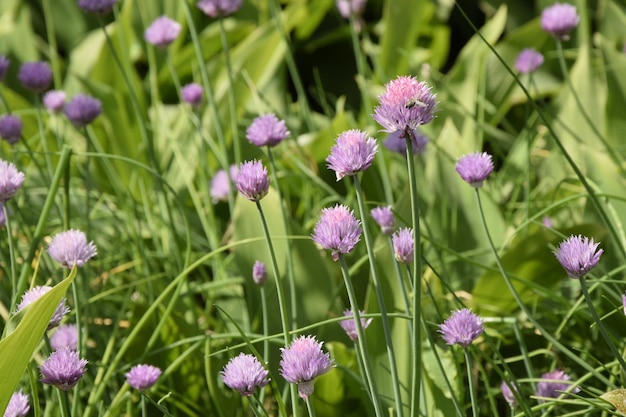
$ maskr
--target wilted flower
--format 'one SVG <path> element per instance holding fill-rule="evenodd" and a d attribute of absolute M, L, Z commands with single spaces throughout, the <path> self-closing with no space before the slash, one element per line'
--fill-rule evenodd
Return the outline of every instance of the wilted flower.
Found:
<path fill-rule="evenodd" d="M 416 78 L 407 76 L 401 76 L 386 84 L 384 93 L 379 96 L 380 104 L 375 108 L 375 112 L 372 117 L 383 127 L 382 131 L 392 133 L 398 131 L 403 131 L 408 128 L 413 129 L 417 129 L 421 125 L 428 123 L 434 118 L 434 112 L 436 104 L 436 97 L 431 91 L 431 89 L 426 82 L 418 82 Z"/>
<path fill-rule="evenodd" d="M 230 189 L 230 184 L 228 176 L 225 170 L 222 169 L 217 172 L 211 180 L 210 189 L 210 193 L 212 200 L 214 204 L 220 201 L 228 201 L 228 197 Z M 236 184 L 238 176 L 239 172 L 239 169 L 237 165 L 231 165 L 229 169 L 230 171 L 230 179 Z"/>
<path fill-rule="evenodd" d="M 40 368 L 42 376 L 41 382 L 48 385 L 52 385 L 64 391 L 67 391 L 74 387 L 82 377 L 86 371 L 87 360 L 80 358 L 78 353 L 68 348 L 63 348 L 53 352 L 42 364 Z"/>
<path fill-rule="evenodd" d="M 458 344 L 465 348 L 472 344 L 484 331 L 483 321 L 479 316 L 466 309 L 457 310 L 440 325 L 440 332 L 446 344 L 451 345 Z"/>
<path fill-rule="evenodd" d="M 48 248 L 48 252 L 51 257 L 65 268 L 70 269 L 75 265 L 79 268 L 97 254 L 97 249 L 93 241 L 87 242 L 87 238 L 82 231 L 72 229 L 60 233 L 54 236 Z"/>
<path fill-rule="evenodd" d="M 10 114 L 0 117 L 0 137 L 5 140 L 12 145 L 18 142 L 21 137 L 23 125 L 21 119 L 15 115 Z"/>
<path fill-rule="evenodd" d="M 326 160 L 328 168 L 334 170 L 338 181 L 344 177 L 363 171 L 371 166 L 378 148 L 375 140 L 371 138 L 365 133 L 355 129 L 346 131 L 341 134 L 337 137 L 335 145 L 332 146 L 330 153 Z"/>
<path fill-rule="evenodd" d="M 395 259 L 400 262 L 406 264 L 413 262 L 414 258 L 414 248 L 415 242 L 413 228 L 402 228 L 392 235 L 392 240 L 393 246 Z"/>
<path fill-rule="evenodd" d="M 570 278 L 580 278 L 584 276 L 596 266 L 603 252 L 602 249 L 597 250 L 600 243 L 594 242 L 593 238 L 584 237 L 580 235 L 576 236 L 572 235 L 561 243 L 556 251 L 553 252 L 558 260 L 566 271 Z"/>
<path fill-rule="evenodd" d="M 162 373 L 161 369 L 151 365 L 141 364 L 132 367 L 129 372 L 125 374 L 126 379 L 130 386 L 140 391 L 144 391 L 152 387 L 156 382 Z"/>
<path fill-rule="evenodd" d="M 320 219 L 316 225 L 312 237 L 313 240 L 324 248 L 332 250 L 332 257 L 335 261 L 339 259 L 339 253 L 346 254 L 351 252 L 359 241 L 362 231 L 360 223 L 355 217 L 352 210 L 343 205 L 336 205 L 335 207 L 323 209 Z"/>
<path fill-rule="evenodd" d="M 83 10 L 90 13 L 101 15 L 105 15 L 111 12 L 112 8 L 116 4 L 118 0 L 78 0 L 78 6 Z"/>
<path fill-rule="evenodd" d="M 148 43 L 161 48 L 165 48 L 171 44 L 178 36 L 181 30 L 181 25 L 177 22 L 165 16 L 160 16 L 144 31 L 144 38 Z"/>
<path fill-rule="evenodd" d="M 386 207 L 377 207 L 371 210 L 371 215 L 374 220 L 381 229 L 382 233 L 387 234 L 392 234 L 395 226 L 395 218 L 390 205 Z"/>
<path fill-rule="evenodd" d="M 407 146 L 405 138 L 405 131 L 397 131 L 389 134 L 383 143 L 383 146 L 389 150 L 400 154 L 406 158 L 406 152 Z M 428 137 L 423 134 L 418 130 L 412 130 L 411 140 L 412 146 L 412 152 L 414 155 L 423 153 L 429 140 Z"/>
<path fill-rule="evenodd" d="M 259 147 L 266 146 L 272 147 L 280 143 L 290 135 L 290 132 L 287 128 L 284 121 L 279 119 L 273 114 L 267 114 L 256 118 L 255 118 L 250 126 L 246 129 L 246 136 L 249 142 Z"/>
<path fill-rule="evenodd" d="M 267 277 L 266 267 L 265 264 L 257 260 L 254 264 L 253 266 L 252 275 L 254 282 L 258 285 L 262 285 L 266 283 Z"/>
<path fill-rule="evenodd" d="M 19 82 L 26 88 L 38 92 L 46 90 L 52 81 L 52 71 L 49 64 L 47 62 L 39 61 L 34 62 L 28 62 L 21 65 L 18 75 Z"/>
<path fill-rule="evenodd" d="M 13 393 L 8 404 L 3 417 L 23 417 L 27 415 L 30 409 L 28 395 L 24 394 L 21 390 Z"/>
<path fill-rule="evenodd" d="M 51 112 L 54 113 L 58 113 L 63 110 L 65 105 L 66 93 L 60 90 L 50 90 L 44 94 L 42 102 L 43 101 L 44 106 Z"/>
<path fill-rule="evenodd" d="M 570 380 L 570 376 L 561 370 L 556 369 L 552 372 L 545 373 L 541 375 L 541 381 L 537 384 L 537 388 L 535 394 L 537 397 L 556 398 L 560 397 L 561 391 L 565 391 L 569 389 L 571 385 L 569 382 Z M 568 392 L 575 393 L 580 391 L 579 387 L 575 387 Z M 538 401 L 542 402 L 545 400 L 540 400 Z"/>
<path fill-rule="evenodd" d="M 77 94 L 65 107 L 65 114 L 67 117 L 76 127 L 81 128 L 94 121 L 102 112 L 102 106 L 100 101 L 88 95 L 82 94 Z"/>
<path fill-rule="evenodd" d="M 14 196 L 17 191 L 22 185 L 24 181 L 24 173 L 18 170 L 12 163 L 0 160 L 0 203 L 4 203 Z"/>
<path fill-rule="evenodd" d="M 66 324 L 60 326 L 50 337 L 50 345 L 53 350 L 58 350 L 67 347 L 71 350 L 78 350 L 78 330 L 76 324 Z"/>
<path fill-rule="evenodd" d="M 516 393 L 520 393 L 517 386 L 513 381 L 508 383 L 502 380 L 500 387 L 502 394 L 504 398 L 510 406 L 512 408 L 516 407 L 517 401 L 511 389 L 512 386 Z M 511 387 L 509 387 L 509 383 L 510 385 Z"/>
<path fill-rule="evenodd" d="M 260 161 L 256 160 L 243 162 L 239 168 L 239 173 L 237 177 L 236 184 L 239 191 L 244 197 L 252 201 L 257 202 L 267 195 L 269 188 L 269 179 L 267 170 Z"/>
<path fill-rule="evenodd" d="M 456 170 L 463 180 L 470 184 L 472 187 L 479 188 L 481 187 L 483 183 L 493 171 L 494 167 L 491 155 L 484 152 L 477 152 L 472 154 L 462 156 L 457 162 L 456 166 Z"/>
<path fill-rule="evenodd" d="M 515 63 L 515 69 L 521 73 L 524 74 L 535 72 L 544 62 L 544 56 L 539 52 L 531 48 L 525 48 L 517 57 Z"/>
<path fill-rule="evenodd" d="M 300 336 L 292 342 L 291 346 L 281 349 L 280 374 L 290 383 L 298 384 L 298 392 L 300 397 L 306 400 L 314 392 L 314 379 L 326 373 L 331 370 L 333 366 L 333 362 L 330 358 L 329 354 L 322 351 L 322 346 L 323 342 L 318 342 L 314 336 Z"/>
<path fill-rule="evenodd" d="M 36 301 L 53 288 L 49 286 L 36 286 L 25 292 L 20 303 L 16 307 L 16 313 L 17 313 Z M 52 316 L 47 327 L 48 331 L 59 325 L 61 321 L 70 310 L 66 303 L 66 299 L 62 298 Z"/>
<path fill-rule="evenodd" d="M 209 16 L 214 18 L 220 16 L 226 16 L 236 12 L 242 5 L 242 0 L 201 0 L 197 3 L 197 7 L 204 13 Z"/>
<path fill-rule="evenodd" d="M 199 106 L 202 102 L 203 93 L 203 89 L 201 85 L 196 83 L 191 83 L 186 85 L 181 88 L 181 93 L 182 99 L 193 107 Z"/>
<path fill-rule="evenodd" d="M 0 55 L 0 81 L 2 81 L 3 80 L 10 65 L 10 60 L 4 55 Z"/>
<path fill-rule="evenodd" d="M 352 341 L 358 340 L 358 335 L 356 323 L 352 310 L 346 309 L 344 312 L 345 319 L 339 322 L 340 325 Z M 365 318 L 361 317 L 360 319 L 363 330 L 367 328 L 372 321 L 372 318 Z M 359 314 L 365 314 L 362 310 Z"/>
<path fill-rule="evenodd" d="M 242 396 L 251 396 L 256 390 L 261 388 L 269 383 L 268 373 L 270 372 L 264 368 L 254 355 L 241 353 L 239 355 L 231 359 L 225 366 L 222 372 L 224 384 L 231 388 L 237 390 Z"/>
<path fill-rule="evenodd" d="M 569 33 L 579 24 L 579 17 L 575 6 L 568 4 L 555 3 L 555 4 L 543 10 L 541 17 L 541 25 L 542 29 L 558 39 L 565 40 L 569 40 Z"/>

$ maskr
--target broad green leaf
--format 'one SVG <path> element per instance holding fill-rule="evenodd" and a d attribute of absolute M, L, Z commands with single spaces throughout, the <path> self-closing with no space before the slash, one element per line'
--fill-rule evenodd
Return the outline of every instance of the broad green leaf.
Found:
<path fill-rule="evenodd" d="M 626 389 L 618 389 L 606 393 L 600 396 L 600 398 L 612 404 L 618 411 L 622 413 L 626 413 Z"/>

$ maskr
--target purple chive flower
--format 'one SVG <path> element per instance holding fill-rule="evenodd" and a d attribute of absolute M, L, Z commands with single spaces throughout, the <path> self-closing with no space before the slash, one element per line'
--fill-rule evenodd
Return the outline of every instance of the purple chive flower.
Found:
<path fill-rule="evenodd" d="M 12 145 L 17 143 L 21 139 L 22 129 L 23 125 L 21 120 L 18 116 L 9 114 L 1 117 L 0 120 L 0 137 L 5 140 Z"/>
<path fill-rule="evenodd" d="M 269 383 L 268 375 L 269 371 L 265 369 L 254 355 L 241 353 L 237 356 L 232 358 L 225 366 L 222 372 L 224 384 L 237 391 L 243 396 L 250 396 L 254 394 L 256 390 L 262 388 Z"/>
<path fill-rule="evenodd" d="M 557 398 L 561 396 L 561 391 L 565 391 L 569 389 L 571 385 L 569 382 L 571 378 L 570 376 L 561 370 L 556 369 L 552 372 L 545 373 L 541 375 L 541 381 L 537 384 L 537 388 L 535 394 L 538 397 L 553 398 Z M 575 394 L 581 390 L 577 387 L 576 387 L 568 391 Z M 539 400 L 540 402 L 544 402 L 544 400 Z"/>
<path fill-rule="evenodd" d="M 622 303 L 624 315 L 626 316 L 626 294 L 623 294 L 622 297 Z"/>
<path fill-rule="evenodd" d="M 84 11 L 95 14 L 101 15 L 105 15 L 111 12 L 112 8 L 116 4 L 118 0 L 78 0 L 78 6 Z"/>
<path fill-rule="evenodd" d="M 256 118 L 255 118 L 250 126 L 246 129 L 246 136 L 249 142 L 259 147 L 266 146 L 272 147 L 280 143 L 290 135 L 290 132 L 287 128 L 284 121 L 279 119 L 273 114 L 267 114 Z"/>
<path fill-rule="evenodd" d="M 152 387 L 156 382 L 162 373 L 161 369 L 151 365 L 141 364 L 132 367 L 129 372 L 125 374 L 126 379 L 130 386 L 140 391 L 144 391 Z"/>
<path fill-rule="evenodd" d="M 78 330 L 76 324 L 67 324 L 65 325 L 61 325 L 50 337 L 50 345 L 53 350 L 58 350 L 66 347 L 72 350 L 78 350 Z"/>
<path fill-rule="evenodd" d="M 52 71 L 49 64 L 47 62 L 39 61 L 34 62 L 23 63 L 19 70 L 18 77 L 21 84 L 26 88 L 37 92 L 41 92 L 46 90 L 52 81 Z"/>
<path fill-rule="evenodd" d="M 534 72 L 543 64 L 544 60 L 544 56 L 539 52 L 531 48 L 525 48 L 517 57 L 515 63 L 515 69 L 522 74 L 526 74 Z"/>
<path fill-rule="evenodd" d="M 336 6 L 341 16 L 346 19 L 349 19 L 351 15 L 356 16 L 360 16 L 363 14 L 367 1 L 368 0 L 336 0 Z"/>
<path fill-rule="evenodd" d="M 59 113 L 64 109 L 66 97 L 66 92 L 59 90 L 50 90 L 44 94 L 42 101 L 44 105 L 50 112 L 55 113 Z"/>
<path fill-rule="evenodd" d="M 484 331 L 483 321 L 479 316 L 466 309 L 457 310 L 440 325 L 440 332 L 446 344 L 451 345 L 458 344 L 465 348 L 472 344 Z"/>
<path fill-rule="evenodd" d="M 177 22 L 165 16 L 160 16 L 144 31 L 144 38 L 148 43 L 161 48 L 165 48 L 171 44 L 178 36 L 181 30 L 181 25 Z"/>
<path fill-rule="evenodd" d="M 2 55 L 0 55 L 0 81 L 2 81 L 3 80 L 10 65 L 10 61 L 6 56 Z"/>
<path fill-rule="evenodd" d="M 426 82 L 418 82 L 416 78 L 407 76 L 401 76 L 386 84 L 384 92 L 379 97 L 380 102 L 379 106 L 375 108 L 375 112 L 372 117 L 383 127 L 382 131 L 390 133 L 398 131 L 403 131 L 408 128 L 413 129 L 417 129 L 421 125 L 430 122 L 434 117 L 434 111 L 437 103 L 435 94 L 432 93 L 430 88 Z"/>
<path fill-rule="evenodd" d="M 558 39 L 565 40 L 569 40 L 569 33 L 579 24 L 579 17 L 575 6 L 568 4 L 555 3 L 555 4 L 543 10 L 541 17 L 541 26 L 543 30 Z"/>
<path fill-rule="evenodd" d="M 463 180 L 470 184 L 472 187 L 479 188 L 481 187 L 483 183 L 493 171 L 494 167 L 491 155 L 484 152 L 476 152 L 476 153 L 465 155 L 458 160 L 456 166 L 456 170 Z"/>
<path fill-rule="evenodd" d="M 6 218 L 4 208 L 4 206 L 1 202 L 0 204 L 0 227 L 4 227 L 6 223 Z"/>
<path fill-rule="evenodd" d="M 30 409 L 29 402 L 29 397 L 20 390 L 13 393 L 8 404 L 3 417 L 23 417 L 27 415 Z"/>
<path fill-rule="evenodd" d="M 49 286 L 36 286 L 25 292 L 20 303 L 16 307 L 15 313 L 19 312 L 29 305 L 36 301 L 53 288 Z M 52 316 L 46 330 L 50 330 L 58 326 L 61 321 L 70 310 L 66 303 L 66 299 L 62 298 Z"/>
<path fill-rule="evenodd" d="M 300 397 L 305 400 L 314 392 L 314 379 L 330 371 L 334 365 L 328 354 L 322 351 L 323 342 L 318 342 L 314 336 L 300 336 L 292 342 L 291 346 L 281 349 L 280 374 L 290 383 L 298 384 L 298 392 Z"/>
<path fill-rule="evenodd" d="M 354 318 L 352 310 L 348 309 L 344 311 L 344 316 L 348 318 L 339 322 L 340 325 L 352 341 L 358 340 L 358 336 L 356 324 L 356 320 Z M 368 327 L 372 320 L 372 318 L 365 319 L 367 318 L 360 318 L 362 328 L 364 330 Z M 361 314 L 366 314 L 362 311 L 360 311 Z"/>
<path fill-rule="evenodd" d="M 362 231 L 360 223 L 355 217 L 352 210 L 343 205 L 336 205 L 335 207 L 323 209 L 320 219 L 315 226 L 312 237 L 313 241 L 317 243 L 324 248 L 332 251 L 332 257 L 336 262 L 339 258 L 339 254 L 346 254 L 351 252 L 359 241 Z"/>
<path fill-rule="evenodd" d="M 265 264 L 257 260 L 254 264 L 253 266 L 252 275 L 254 282 L 258 285 L 264 285 L 267 280 L 267 275 L 266 268 Z"/>
<path fill-rule="evenodd" d="M 193 107 L 197 107 L 202 103 L 203 93 L 203 89 L 201 85 L 197 83 L 191 83 L 186 85 L 181 88 L 181 94 L 183 101 L 189 104 Z"/>
<path fill-rule="evenodd" d="M 65 107 L 65 114 L 67 117 L 76 127 L 81 128 L 94 121 L 102 112 L 102 106 L 100 101 L 88 95 L 82 94 L 77 94 Z"/>
<path fill-rule="evenodd" d="M 567 273 L 570 278 L 582 278 L 597 265 L 603 252 L 602 249 L 597 250 L 600 243 L 594 242 L 593 238 L 584 237 L 580 235 L 576 236 L 572 235 L 561 243 L 556 251 L 553 252 L 560 263 Z"/>
<path fill-rule="evenodd" d="M 66 348 L 62 348 L 53 352 L 40 366 L 40 371 L 42 375 L 41 382 L 48 385 L 52 385 L 64 391 L 68 391 L 74 387 L 82 377 L 86 371 L 87 360 L 80 358 L 78 352 Z"/>
<path fill-rule="evenodd" d="M 240 193 L 246 198 L 252 201 L 257 202 L 267 195 L 270 183 L 267 170 L 263 165 L 261 161 L 255 160 L 242 163 L 239 168 L 239 173 L 237 177 L 236 185 Z"/>
<path fill-rule="evenodd" d="M 4 203 L 14 196 L 17 191 L 22 185 L 24 181 L 24 173 L 18 170 L 12 163 L 0 160 L 0 203 Z"/>
<path fill-rule="evenodd" d="M 547 228 L 554 228 L 554 224 L 551 218 L 547 216 L 544 216 L 542 220 L 542 225 Z"/>
<path fill-rule="evenodd" d="M 228 176 L 225 170 L 222 169 L 217 172 L 211 180 L 210 189 L 210 193 L 212 200 L 213 204 L 222 201 L 228 201 L 228 197 L 230 189 L 230 185 Z M 236 184 L 239 173 L 239 168 L 235 165 L 231 165 L 229 171 L 230 169 L 230 179 Z"/>
<path fill-rule="evenodd" d="M 405 157 L 407 148 L 404 131 L 399 130 L 389 134 L 383 143 L 383 146 L 389 150 L 400 154 Z M 424 153 L 427 144 L 429 140 L 428 137 L 423 134 L 418 130 L 412 130 L 413 133 L 411 138 L 412 144 L 412 151 L 414 155 Z"/>
<path fill-rule="evenodd" d="M 73 266 L 82 267 L 88 261 L 97 254 L 97 249 L 93 241 L 87 242 L 87 238 L 83 232 L 78 230 L 70 229 L 70 230 L 62 232 L 54 236 L 48 248 L 49 255 L 63 267 L 71 270 Z"/>
<path fill-rule="evenodd" d="M 197 6 L 202 12 L 211 17 L 215 18 L 219 16 L 227 16 L 236 12 L 242 5 L 242 0 L 200 0 L 197 4 Z"/>
<path fill-rule="evenodd" d="M 390 205 L 386 207 L 377 207 L 371 210 L 371 216 L 381 229 L 383 234 L 392 234 L 395 226 L 395 218 Z"/>
<path fill-rule="evenodd" d="M 519 394 L 519 390 L 517 386 L 514 382 L 509 382 L 510 386 L 504 381 L 502 381 L 500 387 L 502 394 L 504 398 L 512 409 L 517 406 L 517 401 L 511 388 L 512 387 L 515 392 Z"/>
<path fill-rule="evenodd" d="M 328 168 L 335 171 L 337 182 L 345 176 L 355 175 L 353 174 L 363 171 L 371 166 L 378 148 L 375 140 L 371 138 L 365 133 L 359 130 L 354 129 L 343 132 L 337 137 L 335 145 L 332 146 L 330 153 L 326 160 Z"/>
<path fill-rule="evenodd" d="M 392 235 L 392 240 L 393 246 L 395 259 L 400 262 L 406 264 L 413 262 L 414 258 L 414 248 L 415 242 L 413 228 L 402 228 Z"/>

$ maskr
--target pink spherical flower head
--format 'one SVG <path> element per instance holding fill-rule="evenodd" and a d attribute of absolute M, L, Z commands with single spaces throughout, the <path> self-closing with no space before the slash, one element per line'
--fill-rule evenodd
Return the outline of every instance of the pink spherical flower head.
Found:
<path fill-rule="evenodd" d="M 25 292 L 20 303 L 16 307 L 16 313 L 22 310 L 29 305 L 36 301 L 53 288 L 49 286 L 36 286 Z M 70 310 L 66 303 L 66 299 L 62 298 L 52 316 L 46 330 L 50 330 L 58 326 L 63 318 Z"/>
<path fill-rule="evenodd" d="M 394 230 L 395 224 L 395 218 L 390 205 L 386 207 L 377 207 L 371 210 L 371 215 L 374 220 L 381 229 L 383 234 L 392 234 Z"/>
<path fill-rule="evenodd" d="M 16 192 L 20 189 L 24 181 L 24 173 L 18 170 L 12 163 L 0 160 L 0 203 L 4 203 L 14 196 Z"/>
<path fill-rule="evenodd" d="M 258 285 L 263 285 L 266 283 L 267 279 L 267 274 L 266 267 L 264 263 L 257 260 L 254 264 L 253 267 L 252 273 L 253 281 Z"/>
<path fill-rule="evenodd" d="M 334 366 L 329 354 L 322 351 L 323 342 L 318 342 L 314 336 L 300 336 L 292 342 L 291 346 L 281 349 L 280 374 L 290 383 L 297 384 L 299 396 L 306 400 L 314 391 L 314 379 L 330 371 Z"/>
<path fill-rule="evenodd" d="M 105 15 L 111 12 L 114 6 L 119 0 L 78 0 L 78 5 L 82 10 L 92 14 Z"/>
<path fill-rule="evenodd" d="M 345 332 L 352 341 L 358 341 L 358 335 L 356 321 L 353 314 L 352 310 L 348 309 L 343 312 L 346 319 L 339 322 L 340 325 Z M 366 318 L 360 317 L 361 327 L 365 330 L 369 325 L 372 321 L 372 318 Z M 365 314 L 362 310 L 359 314 Z"/>
<path fill-rule="evenodd" d="M 451 345 L 457 344 L 465 348 L 472 344 L 484 331 L 483 321 L 480 317 L 473 313 L 468 309 L 462 309 L 452 312 L 451 316 L 446 319 L 440 326 L 440 332 L 446 344 Z"/>
<path fill-rule="evenodd" d="M 246 136 L 249 142 L 259 147 L 266 146 L 272 147 L 277 145 L 289 136 L 290 132 L 287 128 L 284 121 L 279 119 L 273 114 L 267 114 L 254 119 L 252 123 L 246 130 Z"/>
<path fill-rule="evenodd" d="M 144 39 L 149 43 L 163 49 L 170 45 L 178 36 L 181 30 L 181 25 L 177 22 L 165 16 L 160 16 L 144 31 Z"/>
<path fill-rule="evenodd" d="M 44 361 L 40 367 L 40 371 L 42 376 L 41 381 L 45 384 L 55 386 L 63 391 L 67 391 L 73 388 L 83 376 L 86 371 L 87 360 L 80 358 L 78 353 L 67 348 L 63 348 L 55 351 Z"/>
<path fill-rule="evenodd" d="M 337 261 L 339 258 L 339 254 L 346 254 L 351 252 L 359 241 L 362 231 L 360 223 L 355 217 L 352 210 L 343 205 L 336 205 L 335 207 L 323 209 L 320 219 L 316 225 L 312 237 L 313 241 L 326 249 L 331 250 L 333 260 Z"/>
<path fill-rule="evenodd" d="M 248 354 L 240 353 L 239 355 L 231 359 L 225 366 L 222 372 L 224 384 L 237 391 L 243 396 L 250 396 L 254 394 L 256 390 L 262 388 L 269 383 L 268 373 L 270 372 L 264 368 L 255 356 Z"/>
<path fill-rule="evenodd" d="M 230 184 L 229 180 L 228 175 L 225 170 L 221 169 L 222 170 L 217 171 L 214 176 L 211 180 L 210 189 L 210 194 L 212 199 L 213 205 L 221 201 L 228 201 L 228 197 L 230 189 Z M 231 165 L 229 170 L 230 178 L 235 184 L 238 178 L 239 170 L 238 165 Z"/>
<path fill-rule="evenodd" d="M 561 243 L 556 251 L 553 252 L 560 263 L 567 273 L 570 278 L 582 278 L 596 266 L 603 252 L 602 248 L 598 250 L 599 242 L 594 242 L 593 238 L 584 237 L 580 235 L 576 236 L 572 235 Z"/>
<path fill-rule="evenodd" d="M 50 65 L 46 62 L 39 61 L 35 62 L 28 62 L 23 64 L 19 69 L 18 78 L 20 82 L 25 88 L 38 92 L 42 92 L 46 90 L 52 81 L 52 71 Z"/>
<path fill-rule="evenodd" d="M 477 152 L 462 157 L 457 161 L 456 170 L 463 180 L 470 184 L 473 187 L 480 188 L 485 180 L 489 177 L 494 168 L 494 167 L 491 155 L 484 152 Z"/>
<path fill-rule="evenodd" d="M 184 101 L 189 104 L 193 107 L 198 107 L 202 103 L 203 93 L 203 89 L 201 85 L 196 83 L 191 83 L 186 85 L 181 88 L 181 96 Z"/>
<path fill-rule="evenodd" d="M 50 345 L 53 350 L 58 350 L 66 347 L 72 350 L 78 350 L 78 330 L 76 324 L 67 324 L 61 326 L 54 332 L 50 338 Z"/>
<path fill-rule="evenodd" d="M 152 387 L 156 382 L 162 373 L 161 369 L 151 365 L 141 364 L 132 367 L 129 372 L 125 374 L 126 379 L 130 386 L 140 391 L 144 391 Z"/>
<path fill-rule="evenodd" d="M 544 60 L 544 56 L 539 52 L 531 48 L 525 48 L 517 57 L 515 63 L 515 69 L 522 74 L 526 74 L 534 72 L 543 64 Z"/>
<path fill-rule="evenodd" d="M 51 112 L 54 113 L 59 113 L 64 109 L 66 97 L 66 93 L 64 91 L 56 90 L 50 90 L 44 94 L 42 102 L 43 101 L 44 106 Z"/>
<path fill-rule="evenodd" d="M 555 3 L 555 4 L 543 10 L 541 17 L 541 26 L 543 30 L 558 39 L 565 40 L 569 40 L 569 33 L 579 24 L 579 17 L 575 6 L 568 4 Z"/>
<path fill-rule="evenodd" d="M 367 0 L 336 0 L 336 6 L 339 12 L 344 19 L 349 19 L 351 15 L 356 16 L 361 16 L 364 12 Z"/>
<path fill-rule="evenodd" d="M 48 248 L 49 255 L 63 267 L 70 270 L 74 265 L 81 267 L 88 261 L 97 254 L 97 248 L 92 241 L 88 242 L 86 236 L 82 231 L 72 229 L 61 233 L 54 236 Z"/>
<path fill-rule="evenodd" d="M 545 373 L 541 375 L 541 380 L 537 385 L 535 395 L 539 397 L 550 398 L 557 398 L 561 396 L 563 391 L 569 390 L 569 392 L 576 393 L 581 390 L 577 387 L 570 389 L 571 385 L 570 381 L 571 377 L 563 371 L 558 369 L 551 372 Z M 546 400 L 539 400 L 540 402 L 544 402 Z"/>
<path fill-rule="evenodd" d="M 335 171 L 337 182 L 345 176 L 353 175 L 370 167 L 376 154 L 378 148 L 375 140 L 371 138 L 364 132 L 355 129 L 346 131 L 339 135 L 335 144 L 331 149 L 330 155 L 326 159 L 328 168 Z"/>
<path fill-rule="evenodd" d="M 407 76 L 401 76 L 386 84 L 384 92 L 379 97 L 380 105 L 375 108 L 375 112 L 372 117 L 383 127 L 382 131 L 391 133 L 408 129 L 416 129 L 421 125 L 428 123 L 434 118 L 434 113 L 437 102 L 435 96 L 426 82 L 419 82 L 416 78 Z"/>
<path fill-rule="evenodd" d="M 267 195 L 270 183 L 267 170 L 260 161 L 255 160 L 242 163 L 239 168 L 239 173 L 236 182 L 237 187 L 242 196 L 252 201 L 257 202 Z"/>
<path fill-rule="evenodd" d="M 394 255 L 397 261 L 406 264 L 413 262 L 414 258 L 414 248 L 415 242 L 413 228 L 402 228 L 392 235 L 392 242 L 394 250 Z"/>
<path fill-rule="evenodd" d="M 200 0 L 197 4 L 197 6 L 202 12 L 211 17 L 215 18 L 219 16 L 227 16 L 234 13 L 241 8 L 242 4 L 242 0 Z"/>
<path fill-rule="evenodd" d="M 10 115 L 5 115 L 0 118 L 0 137 L 5 140 L 12 145 L 16 144 L 20 140 L 22 133 L 22 129 L 23 125 L 21 120 L 18 116 L 9 114 Z"/>
<path fill-rule="evenodd" d="M 94 121 L 102 112 L 102 106 L 100 101 L 88 95 L 82 94 L 77 94 L 65 107 L 65 114 L 67 117 L 76 127 L 81 128 Z"/>
<path fill-rule="evenodd" d="M 24 394 L 21 390 L 13 393 L 8 404 L 3 417 L 23 417 L 27 415 L 30 409 L 28 395 Z"/>

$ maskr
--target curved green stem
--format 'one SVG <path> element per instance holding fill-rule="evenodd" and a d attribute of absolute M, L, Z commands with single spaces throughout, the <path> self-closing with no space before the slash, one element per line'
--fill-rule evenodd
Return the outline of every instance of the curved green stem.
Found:
<path fill-rule="evenodd" d="M 478 402 L 476 398 L 476 394 L 474 386 L 472 379 L 471 364 L 471 357 L 469 353 L 469 347 L 464 349 L 464 353 L 466 362 L 468 383 L 470 393 L 470 397 L 472 409 L 472 413 L 473 417 L 478 417 Z"/>

